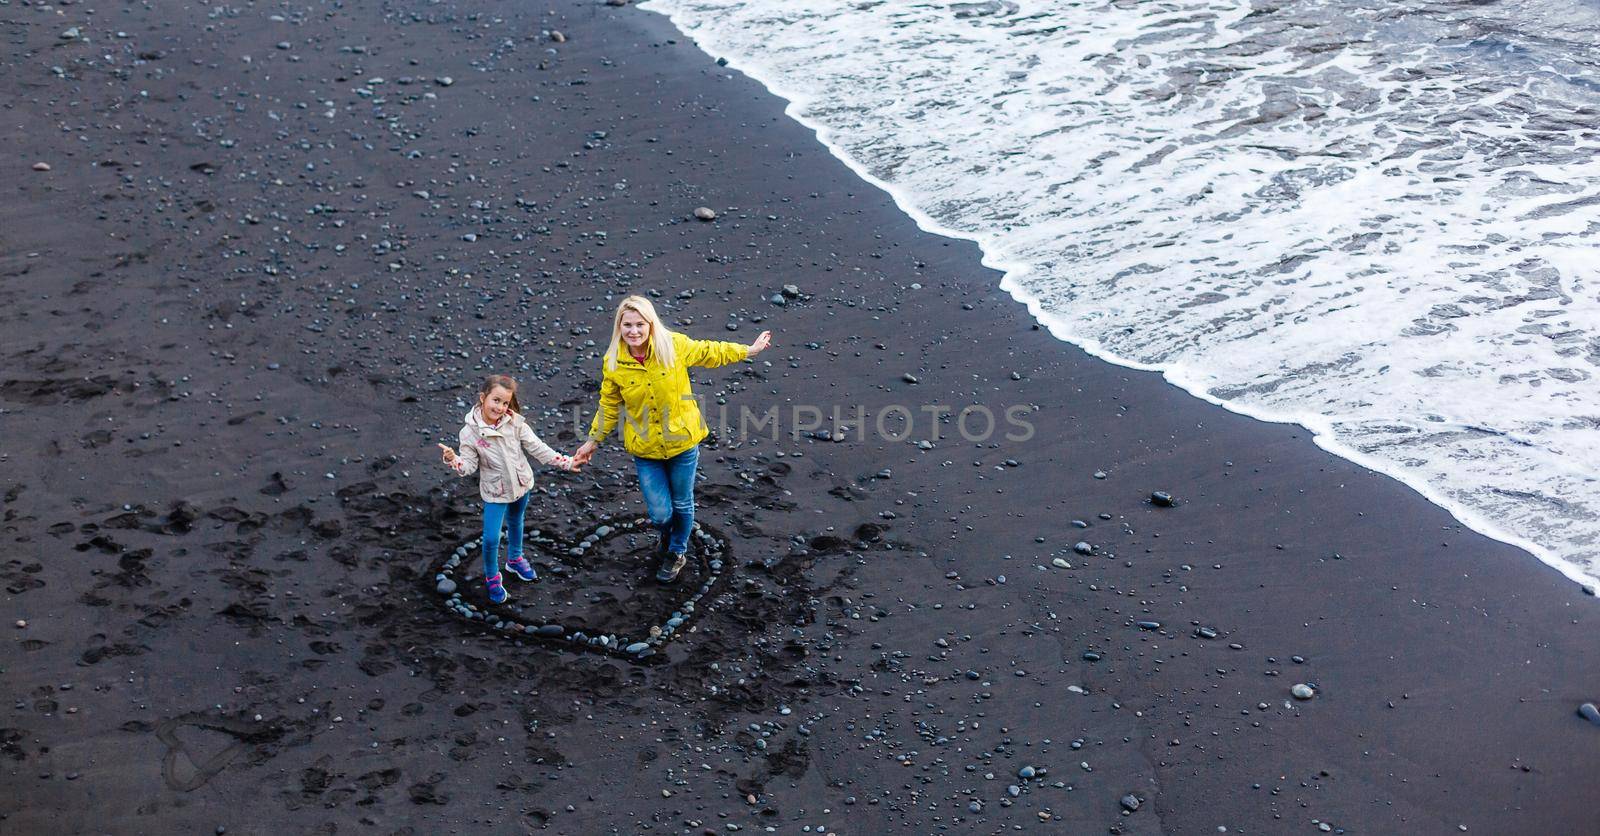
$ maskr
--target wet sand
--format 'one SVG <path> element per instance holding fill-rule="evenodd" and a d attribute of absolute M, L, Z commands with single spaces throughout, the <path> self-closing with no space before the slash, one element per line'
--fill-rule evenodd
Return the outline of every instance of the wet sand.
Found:
<path fill-rule="evenodd" d="M 1299 427 L 1265 425 L 1201 403 L 1151 376 L 1099 363 L 1037 329 L 968 245 L 927 235 L 828 154 L 755 83 L 719 67 L 653 13 L 595 3 L 357 3 L 308 7 L 93 3 L 0 5 L 8 176 L 0 212 L 0 467 L 4 522 L 0 829 L 8 833 L 562 832 L 974 832 L 1273 833 L 1314 828 L 1372 833 L 1593 833 L 1600 731 L 1574 711 L 1600 694 L 1594 598 L 1524 553 L 1472 533 L 1398 483 L 1322 453 Z M 574 408 L 591 409 L 609 313 L 619 294 L 654 291 L 674 326 L 701 338 L 746 340 L 770 327 L 778 345 L 755 363 L 695 373 L 709 406 L 880 412 L 909 405 L 914 432 L 893 442 L 848 416 L 841 440 L 721 434 L 702 453 L 700 521 L 728 543 L 728 569 L 691 620 L 645 664 L 490 629 L 446 609 L 434 573 L 479 524 L 475 484 L 446 475 L 433 443 L 451 438 L 482 373 L 514 373 L 536 430 L 570 453 Z M 535 562 L 593 573 L 594 583 L 510 587 L 518 606 L 637 637 L 678 603 L 648 583 L 641 538 L 614 537 L 577 562 L 548 549 Z M 580 476 L 541 470 L 528 524 L 567 544 L 640 508 L 630 462 L 610 447 Z M 1029 404 L 1030 440 L 962 441 L 953 412 Z M 934 442 L 926 405 L 952 408 Z M 464 599 L 486 605 L 469 560 Z"/>

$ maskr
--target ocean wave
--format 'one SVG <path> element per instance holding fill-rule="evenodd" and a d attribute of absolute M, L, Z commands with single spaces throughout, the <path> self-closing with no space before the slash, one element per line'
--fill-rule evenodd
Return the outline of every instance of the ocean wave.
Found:
<path fill-rule="evenodd" d="M 1259 418 L 1304 424 L 1326 449 L 1403 480 L 1478 530 L 1524 547 L 1577 580 L 1600 579 L 1600 307 L 1596 207 L 1600 202 L 1600 74 L 1582 33 L 1600 33 L 1600 13 L 1570 11 L 1568 0 L 1506 4 L 1347 2 L 979 2 L 923 4 L 797 0 L 650 0 L 694 41 L 790 101 L 790 114 L 815 129 L 830 149 L 930 229 L 975 240 L 1005 276 L 1001 284 L 1057 335 L 1111 361 L 1157 371 L 1197 396 Z"/>

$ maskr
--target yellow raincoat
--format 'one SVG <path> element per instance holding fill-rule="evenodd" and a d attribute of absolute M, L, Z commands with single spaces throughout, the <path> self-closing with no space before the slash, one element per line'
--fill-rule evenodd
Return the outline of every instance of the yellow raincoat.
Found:
<path fill-rule="evenodd" d="M 605 369 L 603 360 L 599 411 L 591 424 L 589 439 L 599 444 L 622 422 L 624 447 L 631 455 L 651 459 L 667 459 L 693 448 L 708 435 L 708 429 L 692 393 L 688 373 L 689 366 L 716 367 L 747 359 L 749 346 L 729 342 L 696 340 L 679 333 L 672 333 L 677 363 L 670 367 L 662 367 L 652 351 L 642 365 L 621 345 L 615 369 Z"/>

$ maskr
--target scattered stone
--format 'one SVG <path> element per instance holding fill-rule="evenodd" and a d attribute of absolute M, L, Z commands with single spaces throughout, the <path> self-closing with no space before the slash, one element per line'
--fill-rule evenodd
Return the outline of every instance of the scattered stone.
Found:
<path fill-rule="evenodd" d="M 1291 689 L 1292 696 L 1300 700 L 1307 700 L 1312 699 L 1315 695 L 1315 691 L 1309 685 L 1302 683 L 1296 683 Z"/>
<path fill-rule="evenodd" d="M 73 40 L 81 37 L 81 29 L 78 27 L 72 27 L 65 30 L 58 35 L 61 40 Z"/>
<path fill-rule="evenodd" d="M 1593 702 L 1585 702 L 1578 709 L 1578 714 L 1592 723 L 1596 725 L 1600 725 L 1600 711 Z"/>
<path fill-rule="evenodd" d="M 1134 794 L 1130 793 L 1121 797 L 1120 802 L 1121 806 L 1129 812 L 1134 812 L 1140 807 L 1141 803 L 1139 799 Z"/>
<path fill-rule="evenodd" d="M 919 384 L 919 379 L 910 373 L 904 373 L 902 379 L 909 384 Z"/>
<path fill-rule="evenodd" d="M 1171 507 L 1175 504 L 1175 500 L 1169 493 L 1162 491 L 1156 491 L 1151 494 L 1150 499 L 1153 504 L 1160 507 Z"/>
<path fill-rule="evenodd" d="M 1214 639 L 1218 637 L 1218 632 L 1213 628 L 1201 626 L 1195 632 L 1195 636 L 1204 639 Z"/>
<path fill-rule="evenodd" d="M 1019 777 L 1025 780 L 1034 778 L 1038 772 L 1032 765 L 1025 765 L 1019 769 L 1018 774 Z"/>
<path fill-rule="evenodd" d="M 1156 621 L 1145 620 L 1136 622 L 1136 624 L 1140 629 L 1147 630 L 1159 630 L 1161 627 L 1161 623 Z"/>
<path fill-rule="evenodd" d="M 439 76 L 434 79 L 435 84 L 442 87 L 447 87 L 453 85 L 454 81 L 452 77 L 448 76 Z"/>
<path fill-rule="evenodd" d="M 1100 653 L 1093 651 L 1087 651 L 1082 654 L 1083 660 L 1091 662 L 1099 661 L 1102 657 Z"/>
<path fill-rule="evenodd" d="M 41 162 L 35 162 L 32 166 L 32 170 L 38 172 L 47 172 L 52 170 L 52 168 L 48 163 L 40 161 Z"/>
<path fill-rule="evenodd" d="M 454 594 L 457 589 L 457 583 L 453 580 L 449 578 L 444 578 L 437 583 L 436 590 L 439 594 L 448 596 Z"/>
<path fill-rule="evenodd" d="M 1074 544 L 1073 549 L 1076 553 L 1083 555 L 1090 555 L 1093 551 L 1093 546 L 1086 542 L 1080 541 Z"/>
<path fill-rule="evenodd" d="M 711 221 L 715 220 L 717 216 L 716 212 L 708 207 L 698 207 L 693 210 L 693 216 L 697 219 L 703 221 Z"/>
<path fill-rule="evenodd" d="M 567 39 L 563 32 L 555 30 L 550 32 L 550 39 L 556 43 L 564 43 Z"/>
<path fill-rule="evenodd" d="M 20 619 L 15 622 L 15 627 L 18 629 L 25 629 L 28 625 L 28 621 Z"/>
<path fill-rule="evenodd" d="M 1057 557 L 1052 560 L 1052 565 L 1062 569 L 1071 569 L 1072 565 L 1063 558 Z"/>
<path fill-rule="evenodd" d="M 650 648 L 647 642 L 636 642 L 631 644 L 630 644 L 624 649 L 627 654 L 636 655 Z"/>
<path fill-rule="evenodd" d="M 1098 470 L 1093 474 L 1093 478 L 1098 479 L 1103 479 L 1107 478 L 1107 474 L 1103 471 Z"/>

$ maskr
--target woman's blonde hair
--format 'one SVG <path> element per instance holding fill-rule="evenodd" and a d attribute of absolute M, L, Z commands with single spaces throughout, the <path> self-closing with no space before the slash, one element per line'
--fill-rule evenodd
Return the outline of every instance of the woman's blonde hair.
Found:
<path fill-rule="evenodd" d="M 626 311 L 634 311 L 648 323 L 650 328 L 649 340 L 656 359 L 665 367 L 676 366 L 675 348 L 672 339 L 672 332 L 663 324 L 652 303 L 642 296 L 632 295 L 621 300 L 615 312 L 611 340 L 604 357 L 606 370 L 615 370 L 623 346 L 621 321 Z"/>

